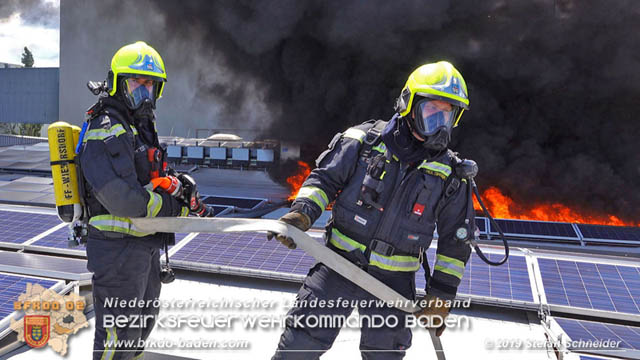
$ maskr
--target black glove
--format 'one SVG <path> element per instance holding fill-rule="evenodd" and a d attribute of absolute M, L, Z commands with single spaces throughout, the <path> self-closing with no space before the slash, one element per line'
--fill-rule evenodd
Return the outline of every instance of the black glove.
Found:
<path fill-rule="evenodd" d="M 307 231 L 311 226 L 311 220 L 309 216 L 301 212 L 292 211 L 279 218 L 279 220 L 290 225 L 294 226 L 302 231 Z M 268 240 L 270 240 L 275 236 L 277 240 L 290 249 L 295 249 L 296 245 L 294 241 L 290 238 L 281 234 L 276 234 L 270 231 L 267 236 Z"/>
<path fill-rule="evenodd" d="M 198 193 L 195 180 L 191 176 L 184 174 L 178 175 L 178 179 L 182 185 L 182 197 L 187 206 L 189 207 L 190 211 L 200 217 L 213 217 L 213 212 L 212 208 L 203 203 Z"/>

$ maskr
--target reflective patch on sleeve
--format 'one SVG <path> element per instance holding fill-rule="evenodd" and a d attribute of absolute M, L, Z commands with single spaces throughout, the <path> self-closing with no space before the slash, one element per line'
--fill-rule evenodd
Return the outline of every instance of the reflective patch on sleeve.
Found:
<path fill-rule="evenodd" d="M 356 139 L 357 140 L 361 143 L 362 143 L 364 138 L 365 138 L 366 134 L 364 131 L 356 128 L 349 128 L 344 132 L 343 136 L 346 138 Z"/>
<path fill-rule="evenodd" d="M 184 217 L 189 215 L 189 209 L 190 208 L 183 206 L 181 210 L 180 216 Z"/>
<path fill-rule="evenodd" d="M 311 200 L 315 203 L 320 207 L 323 212 L 327 206 L 329 202 L 328 197 L 325 192 L 321 189 L 316 187 L 310 186 L 303 186 L 299 191 L 296 197 L 296 199 L 302 198 L 306 198 Z"/>
<path fill-rule="evenodd" d="M 89 140 L 103 140 L 111 136 L 115 136 L 117 137 L 121 135 L 127 133 L 122 124 L 116 124 L 107 129 L 102 129 L 104 128 L 89 130 L 87 131 L 83 140 L 83 142 L 87 142 Z"/>
<path fill-rule="evenodd" d="M 451 175 L 452 171 L 451 167 L 449 165 L 443 164 L 439 162 L 429 162 L 423 161 L 421 165 L 417 169 L 423 169 L 428 173 L 440 177 L 445 180 Z"/>
<path fill-rule="evenodd" d="M 156 217 L 160 210 L 161 210 L 163 202 L 162 199 L 161 195 L 149 190 L 146 191 L 150 194 L 150 198 L 147 204 L 147 212 L 146 217 Z"/>
<path fill-rule="evenodd" d="M 464 274 L 465 266 L 464 262 L 460 261 L 460 260 L 445 256 L 446 255 L 437 254 L 435 266 L 434 270 L 443 272 L 461 279 Z"/>

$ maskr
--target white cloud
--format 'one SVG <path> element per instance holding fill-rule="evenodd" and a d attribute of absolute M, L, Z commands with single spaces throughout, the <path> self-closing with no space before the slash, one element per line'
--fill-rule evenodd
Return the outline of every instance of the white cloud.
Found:
<path fill-rule="evenodd" d="M 0 62 L 4 62 L 16 64 L 20 64 L 21 56 L 24 46 L 27 46 L 32 52 L 34 56 L 34 67 L 59 67 L 59 47 L 60 49 L 59 29 L 54 29 L 41 27 L 30 25 L 26 25 L 22 22 L 19 14 L 15 14 L 9 18 L 0 20 L 0 58 Z"/>

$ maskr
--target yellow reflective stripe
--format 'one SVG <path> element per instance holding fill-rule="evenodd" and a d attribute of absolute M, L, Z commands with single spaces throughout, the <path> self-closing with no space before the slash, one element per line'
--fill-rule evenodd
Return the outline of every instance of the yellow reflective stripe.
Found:
<path fill-rule="evenodd" d="M 162 199 L 161 195 L 152 191 L 148 190 L 147 191 L 150 196 L 149 200 L 147 204 L 147 212 L 146 217 L 156 217 L 160 210 L 161 210 L 163 202 Z"/>
<path fill-rule="evenodd" d="M 180 216 L 188 216 L 189 214 L 189 208 L 187 207 L 182 207 L 181 210 Z"/>
<path fill-rule="evenodd" d="M 107 335 L 107 338 L 106 342 L 108 345 L 108 347 L 105 347 L 104 351 L 102 355 L 101 360 L 112 360 L 115 354 L 115 349 L 117 341 L 117 334 L 116 329 L 115 327 L 106 328 Z"/>
<path fill-rule="evenodd" d="M 420 264 L 418 257 L 399 255 L 389 256 L 385 256 L 374 251 L 372 251 L 370 255 L 370 265 L 372 265 L 385 270 L 394 271 L 418 271 Z M 366 246 L 354 240 L 343 234 L 335 228 L 332 228 L 332 235 L 329 240 L 332 245 L 344 251 L 352 251 L 357 249 L 363 252 L 366 250 Z"/>
<path fill-rule="evenodd" d="M 437 162 L 431 162 L 423 161 L 421 165 L 417 168 L 426 170 L 434 175 L 442 177 L 445 179 L 451 174 L 452 170 L 450 166 L 448 165 Z"/>
<path fill-rule="evenodd" d="M 328 197 L 325 192 L 321 189 L 313 186 L 304 186 L 300 188 L 300 189 L 295 199 L 302 198 L 306 198 L 310 199 L 316 203 L 320 207 L 322 211 L 324 211 L 329 202 Z"/>
<path fill-rule="evenodd" d="M 154 233 L 146 233 L 139 230 L 135 227 L 129 218 L 113 216 L 114 215 L 105 214 L 107 215 L 100 215 L 90 218 L 89 223 L 92 226 L 101 231 L 107 231 L 121 233 L 138 237 L 141 237 L 149 235 Z"/>
<path fill-rule="evenodd" d="M 350 238 L 343 234 L 335 228 L 332 228 L 332 235 L 330 241 L 333 245 L 342 250 L 347 251 L 352 251 L 359 248 L 363 253 L 366 249 L 366 246 Z"/>
<path fill-rule="evenodd" d="M 356 128 L 349 128 L 344 132 L 343 136 L 346 138 L 350 138 L 355 139 L 362 143 L 364 138 L 365 138 L 366 134 L 364 131 Z"/>
<path fill-rule="evenodd" d="M 122 124 L 116 124 L 107 129 L 98 129 L 88 130 L 85 135 L 83 142 L 90 140 L 103 140 L 110 136 L 119 136 L 127 132 L 126 131 Z"/>
<path fill-rule="evenodd" d="M 130 125 L 133 133 L 134 135 L 138 135 L 138 132 L 135 126 L 134 125 Z"/>
<path fill-rule="evenodd" d="M 385 270 L 396 271 L 418 271 L 420 264 L 418 258 L 410 256 L 403 256 L 397 255 L 388 257 L 372 251 L 370 257 L 370 264 L 378 267 Z"/>
<path fill-rule="evenodd" d="M 460 261 L 460 260 L 445 256 L 446 255 L 437 254 L 434 270 L 440 271 L 451 275 L 456 277 L 460 279 L 462 278 L 464 274 L 465 266 L 464 262 Z"/>

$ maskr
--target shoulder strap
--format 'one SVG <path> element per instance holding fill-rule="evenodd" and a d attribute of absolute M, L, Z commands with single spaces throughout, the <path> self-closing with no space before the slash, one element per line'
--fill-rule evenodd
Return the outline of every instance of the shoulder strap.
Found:
<path fill-rule="evenodd" d="M 361 154 L 364 158 L 368 158 L 372 150 L 372 148 L 379 144 L 381 140 L 381 135 L 383 130 L 387 123 L 381 120 L 376 120 L 371 128 L 367 130 L 365 137 L 363 140 L 363 145 L 361 149 Z"/>

